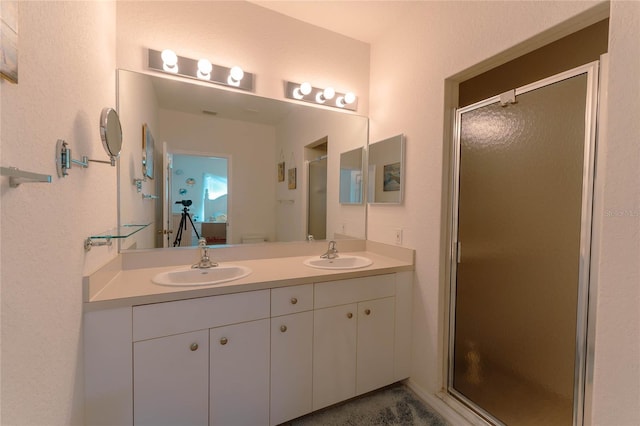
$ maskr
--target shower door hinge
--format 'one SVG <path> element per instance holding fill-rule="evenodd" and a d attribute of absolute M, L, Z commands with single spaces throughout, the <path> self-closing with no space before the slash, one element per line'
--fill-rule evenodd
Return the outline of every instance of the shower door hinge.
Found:
<path fill-rule="evenodd" d="M 458 241 L 456 244 L 456 257 L 458 265 L 460 262 L 461 264 L 461 242 Z"/>
<path fill-rule="evenodd" d="M 500 99 L 500 103 L 502 107 L 506 107 L 510 104 L 515 104 L 516 100 L 515 89 L 513 89 L 499 95 Z"/>

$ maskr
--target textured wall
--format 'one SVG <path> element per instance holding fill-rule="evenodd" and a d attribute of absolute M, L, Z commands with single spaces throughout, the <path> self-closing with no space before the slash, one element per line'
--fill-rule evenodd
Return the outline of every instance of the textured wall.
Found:
<path fill-rule="evenodd" d="M 384 39 L 372 45 L 370 114 L 372 142 L 401 132 L 407 135 L 407 165 L 406 200 L 403 206 L 370 206 L 368 236 L 371 240 L 394 243 L 394 228 L 404 228 L 404 245 L 417 249 L 414 324 L 413 381 L 430 392 L 437 392 L 443 385 L 444 292 L 446 288 L 443 275 L 440 242 L 447 216 L 442 211 L 443 173 L 447 163 L 445 152 L 449 139 L 443 126 L 444 118 L 445 78 L 459 76 L 478 63 L 485 69 L 473 69 L 476 74 L 525 52 L 509 49 L 521 43 L 527 48 L 538 48 L 544 37 L 531 38 L 549 29 L 546 39 L 565 35 L 555 26 L 570 19 L 573 26 L 577 16 L 598 4 L 594 2 L 466 2 L 447 3 L 425 2 L 405 5 L 414 8 L 407 21 L 389 31 Z M 602 264 L 599 280 L 598 339 L 596 343 L 596 382 L 594 407 L 596 424 L 638 424 L 638 418 L 638 250 L 638 216 L 604 218 Z M 609 131 L 609 151 L 601 153 L 601 160 L 614 165 L 606 168 L 605 201 L 607 208 L 638 213 L 638 157 L 637 129 L 638 105 L 638 2 L 613 2 L 610 28 L 611 84 L 610 115 L 616 126 Z M 633 371 L 618 368 L 624 361 Z"/>
<path fill-rule="evenodd" d="M 82 275 L 92 271 L 116 255 L 116 248 L 99 247 L 85 254 L 82 241 L 92 233 L 105 231 L 116 225 L 116 169 L 104 164 L 91 164 L 88 169 L 73 167 L 68 177 L 58 180 L 54 161 L 55 140 L 62 138 L 68 141 L 76 158 L 86 155 L 91 158 L 106 159 L 100 139 L 98 126 L 101 108 L 115 105 L 115 2 L 19 2 L 19 85 L 2 82 L 2 113 L 1 122 L 2 165 L 53 175 L 53 184 L 25 184 L 16 189 L 9 188 L 6 177 L 1 180 L 1 198 L 2 256 L 1 260 L 2 302 L 2 424 L 20 425 L 83 424 L 82 311 Z"/>
<path fill-rule="evenodd" d="M 640 180 L 638 172 L 640 167 L 640 42 L 640 2 L 613 1 L 611 5 L 607 115 L 604 146 L 599 159 L 601 165 L 602 211 L 596 212 L 601 219 L 600 245 L 595 250 L 600 259 L 596 276 L 598 288 L 597 299 L 593 418 L 593 425 L 640 425 Z"/>

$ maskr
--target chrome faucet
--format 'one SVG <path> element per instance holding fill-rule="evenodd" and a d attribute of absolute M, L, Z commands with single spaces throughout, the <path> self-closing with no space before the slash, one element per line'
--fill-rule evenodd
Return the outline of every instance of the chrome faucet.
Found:
<path fill-rule="evenodd" d="M 336 247 L 336 242 L 334 241 L 330 241 L 329 244 L 327 252 L 320 256 L 322 258 L 330 259 L 334 259 L 338 257 L 338 251 Z"/>
<path fill-rule="evenodd" d="M 211 261 L 208 255 L 208 251 L 207 242 L 205 238 L 200 238 L 198 241 L 201 252 L 201 260 L 197 263 L 192 265 L 192 268 L 204 269 L 208 268 L 217 267 L 218 263 Z"/>

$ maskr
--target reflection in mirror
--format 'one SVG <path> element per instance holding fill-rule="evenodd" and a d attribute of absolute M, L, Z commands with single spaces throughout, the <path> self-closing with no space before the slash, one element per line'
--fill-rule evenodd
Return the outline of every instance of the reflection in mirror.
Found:
<path fill-rule="evenodd" d="M 118 107 L 124 133 L 132 141 L 124 146 L 119 165 L 119 224 L 152 224 L 121 243 L 121 249 L 171 247 L 176 235 L 174 213 L 182 213 L 182 206 L 174 206 L 175 202 L 185 199 L 193 201 L 190 211 L 197 233 L 211 233 L 210 244 L 285 241 L 303 241 L 307 235 L 308 177 L 305 165 L 309 159 L 304 148 L 321 139 L 327 139 L 326 238 L 365 238 L 366 211 L 364 205 L 341 205 L 339 199 L 340 153 L 367 145 L 368 119 L 357 115 L 260 97 L 204 85 L 196 81 L 182 81 L 175 78 L 118 70 Z M 228 159 L 228 185 L 223 207 L 221 197 L 213 198 L 215 174 L 212 170 L 179 165 L 179 156 Z M 154 180 L 144 179 L 140 145 L 141 126 L 146 123 L 155 140 Z M 278 170 L 288 175 L 297 173 L 297 184 L 290 186 L 287 178 L 279 179 Z M 139 192 L 133 182 L 143 182 Z M 146 194 L 157 195 L 157 199 L 140 196 Z M 187 236 L 183 234 L 181 246 L 185 246 Z M 198 244 L 195 237 L 190 239 L 191 244 Z"/>
<path fill-rule="evenodd" d="M 142 146 L 142 160 L 143 172 L 144 176 L 153 179 L 154 177 L 154 145 L 155 145 L 153 136 L 146 123 L 143 125 Z"/>
<path fill-rule="evenodd" d="M 340 153 L 340 204 L 362 204 L 363 188 L 363 171 L 362 167 L 363 161 L 363 148 L 359 148 L 346 152 Z"/>
<path fill-rule="evenodd" d="M 368 203 L 374 204 L 381 203 L 399 204 L 403 201 L 404 183 L 404 135 L 398 135 L 369 145 L 368 150 L 368 190 L 367 195 Z"/>

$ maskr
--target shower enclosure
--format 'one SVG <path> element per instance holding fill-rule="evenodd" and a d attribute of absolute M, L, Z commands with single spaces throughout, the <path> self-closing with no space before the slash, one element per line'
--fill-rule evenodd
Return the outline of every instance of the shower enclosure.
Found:
<path fill-rule="evenodd" d="M 587 305 L 588 296 L 598 63 L 592 63 L 458 110 L 456 115 L 451 277 L 448 392 L 493 423 L 512 425 L 581 425 L 584 395 Z"/>
<path fill-rule="evenodd" d="M 307 234 L 312 235 L 316 240 L 326 240 L 327 202 L 327 156 L 325 155 L 308 162 L 308 209 Z"/>

